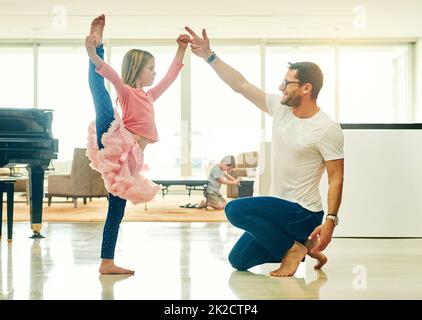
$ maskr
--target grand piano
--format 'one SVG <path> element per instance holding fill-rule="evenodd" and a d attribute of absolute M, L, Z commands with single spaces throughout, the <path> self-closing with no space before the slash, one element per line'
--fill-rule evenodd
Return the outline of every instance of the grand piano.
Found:
<path fill-rule="evenodd" d="M 58 149 L 58 140 L 53 137 L 51 127 L 53 116 L 53 111 L 46 109 L 0 108 L 0 167 L 11 167 L 17 164 L 26 164 L 29 175 L 29 191 L 31 228 L 33 232 L 32 238 L 44 238 L 41 234 L 43 195 L 43 191 L 44 173 L 52 159 L 57 159 Z"/>

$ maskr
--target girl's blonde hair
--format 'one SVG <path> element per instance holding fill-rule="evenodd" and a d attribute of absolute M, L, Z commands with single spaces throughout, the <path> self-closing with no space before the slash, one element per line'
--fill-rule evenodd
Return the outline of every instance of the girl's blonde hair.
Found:
<path fill-rule="evenodd" d="M 121 70 L 121 74 L 123 82 L 131 87 L 136 88 L 136 82 L 141 72 L 147 63 L 151 58 L 154 58 L 152 54 L 146 51 L 137 49 L 130 49 L 125 55 L 122 62 Z"/>

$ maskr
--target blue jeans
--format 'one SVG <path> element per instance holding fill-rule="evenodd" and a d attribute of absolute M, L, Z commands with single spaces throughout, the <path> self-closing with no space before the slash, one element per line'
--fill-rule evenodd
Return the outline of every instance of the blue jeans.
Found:
<path fill-rule="evenodd" d="M 93 100 L 96 113 L 96 120 L 97 142 L 100 149 L 102 149 L 101 137 L 108 129 L 111 123 L 114 119 L 114 113 L 111 99 L 109 94 L 104 85 L 104 79 L 102 76 L 95 72 L 95 65 L 89 60 L 89 84 Z M 103 237 L 101 253 L 101 259 L 114 259 L 115 248 L 120 224 L 123 218 L 126 204 L 126 200 L 115 196 L 109 193 L 109 203 L 106 221 L 103 231 Z M 104 51 L 102 43 L 96 50 L 97 53 L 103 60 L 104 56 Z"/>
<path fill-rule="evenodd" d="M 225 212 L 228 220 L 235 226 L 246 231 L 232 249 L 229 255 L 229 261 L 234 268 L 243 271 L 255 266 L 266 263 L 280 263 L 283 257 L 296 241 L 300 242 L 304 244 L 308 237 L 316 227 L 322 223 L 324 212 L 312 212 L 295 203 L 273 197 L 263 196 L 265 197 L 252 197 L 236 199 L 228 203 L 225 208 Z"/>

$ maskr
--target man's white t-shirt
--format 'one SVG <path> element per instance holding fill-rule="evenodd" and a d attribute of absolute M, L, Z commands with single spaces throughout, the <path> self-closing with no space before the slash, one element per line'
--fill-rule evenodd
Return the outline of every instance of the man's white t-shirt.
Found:
<path fill-rule="evenodd" d="M 319 189 L 320 180 L 326 168 L 324 161 L 343 159 L 344 155 L 343 151 L 344 139 L 340 125 L 333 120 L 321 110 L 312 117 L 304 119 L 296 117 L 293 113 L 291 107 L 281 104 L 281 96 L 274 94 L 266 94 L 266 104 L 269 115 L 273 117 L 272 141 L 271 150 L 271 180 L 270 195 L 299 204 L 308 210 L 316 212 L 323 210 Z"/>

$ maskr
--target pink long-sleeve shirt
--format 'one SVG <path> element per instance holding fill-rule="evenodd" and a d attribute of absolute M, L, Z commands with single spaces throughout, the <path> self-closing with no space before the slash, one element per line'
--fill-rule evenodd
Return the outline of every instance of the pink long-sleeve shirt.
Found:
<path fill-rule="evenodd" d="M 175 80 L 183 66 L 182 63 L 174 59 L 163 79 L 155 86 L 146 92 L 139 88 L 134 88 L 129 86 L 124 83 L 115 70 L 114 70 L 105 62 L 96 68 L 96 72 L 111 82 L 116 90 L 122 110 L 122 119 L 125 127 L 131 132 L 154 142 L 158 141 L 158 135 L 155 122 L 153 102 L 158 99 Z"/>

